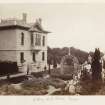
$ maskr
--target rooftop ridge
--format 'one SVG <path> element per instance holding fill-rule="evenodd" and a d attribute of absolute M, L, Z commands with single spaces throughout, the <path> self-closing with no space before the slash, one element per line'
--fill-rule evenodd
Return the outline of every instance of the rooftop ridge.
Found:
<path fill-rule="evenodd" d="M 21 19 L 15 18 L 1 19 L 0 25 L 0 29 L 3 29 L 4 28 L 17 26 L 22 27 L 28 29 L 30 30 L 28 31 L 38 32 L 49 33 L 51 33 L 43 29 L 42 24 L 41 25 L 42 19 L 40 18 L 36 19 L 36 21 L 32 23 L 28 23 L 26 20 L 27 15 L 25 14 L 23 14 L 23 18 Z"/>

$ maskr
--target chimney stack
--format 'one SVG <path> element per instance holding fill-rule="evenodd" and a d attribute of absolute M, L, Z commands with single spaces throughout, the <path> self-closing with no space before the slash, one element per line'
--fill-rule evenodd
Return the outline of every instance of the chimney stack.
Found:
<path fill-rule="evenodd" d="M 25 24 L 27 21 L 27 14 L 25 13 L 23 13 L 23 15 L 22 19 L 24 22 Z"/>

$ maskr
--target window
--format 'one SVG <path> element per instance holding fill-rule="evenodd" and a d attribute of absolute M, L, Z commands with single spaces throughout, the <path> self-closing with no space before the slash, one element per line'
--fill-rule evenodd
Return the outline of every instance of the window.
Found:
<path fill-rule="evenodd" d="M 46 53 L 42 52 L 42 59 L 44 62 L 45 58 L 45 54 Z"/>
<path fill-rule="evenodd" d="M 36 33 L 35 45 L 36 45 L 40 46 L 41 44 L 41 35 L 37 34 Z"/>
<path fill-rule="evenodd" d="M 21 45 L 24 45 L 24 33 L 22 31 L 21 36 Z"/>
<path fill-rule="evenodd" d="M 32 46 L 34 42 L 33 33 L 31 35 L 31 44 Z"/>
<path fill-rule="evenodd" d="M 24 53 L 22 51 L 20 54 L 20 62 L 23 63 L 24 59 Z"/>
<path fill-rule="evenodd" d="M 43 46 L 45 46 L 45 36 L 43 36 Z"/>
<path fill-rule="evenodd" d="M 34 63 L 36 60 L 35 56 L 35 52 L 33 52 L 33 59 Z"/>

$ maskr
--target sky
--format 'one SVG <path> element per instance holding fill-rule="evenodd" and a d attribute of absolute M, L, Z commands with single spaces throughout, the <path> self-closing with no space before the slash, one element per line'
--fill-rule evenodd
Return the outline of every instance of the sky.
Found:
<path fill-rule="evenodd" d="M 58 3 L 44 3 L 46 4 L 38 3 L 30 3 L 26 4 L 0 4 L 0 19 L 6 18 L 10 18 L 14 17 L 18 18 L 22 18 L 22 13 L 27 13 L 27 21 L 30 22 L 36 22 L 34 21 L 38 18 L 42 18 L 42 25 L 44 29 L 49 31 L 52 32 L 48 34 L 48 46 L 53 47 L 61 47 L 59 48 L 66 47 L 73 47 L 86 51 L 95 51 L 93 50 L 97 47 L 99 47 L 102 52 L 105 52 L 105 4 L 101 3 Z"/>

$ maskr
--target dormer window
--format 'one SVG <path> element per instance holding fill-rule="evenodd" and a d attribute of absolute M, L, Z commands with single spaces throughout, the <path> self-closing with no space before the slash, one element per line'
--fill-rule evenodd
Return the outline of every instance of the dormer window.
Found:
<path fill-rule="evenodd" d="M 24 33 L 22 31 L 21 36 L 21 45 L 24 45 Z"/>

